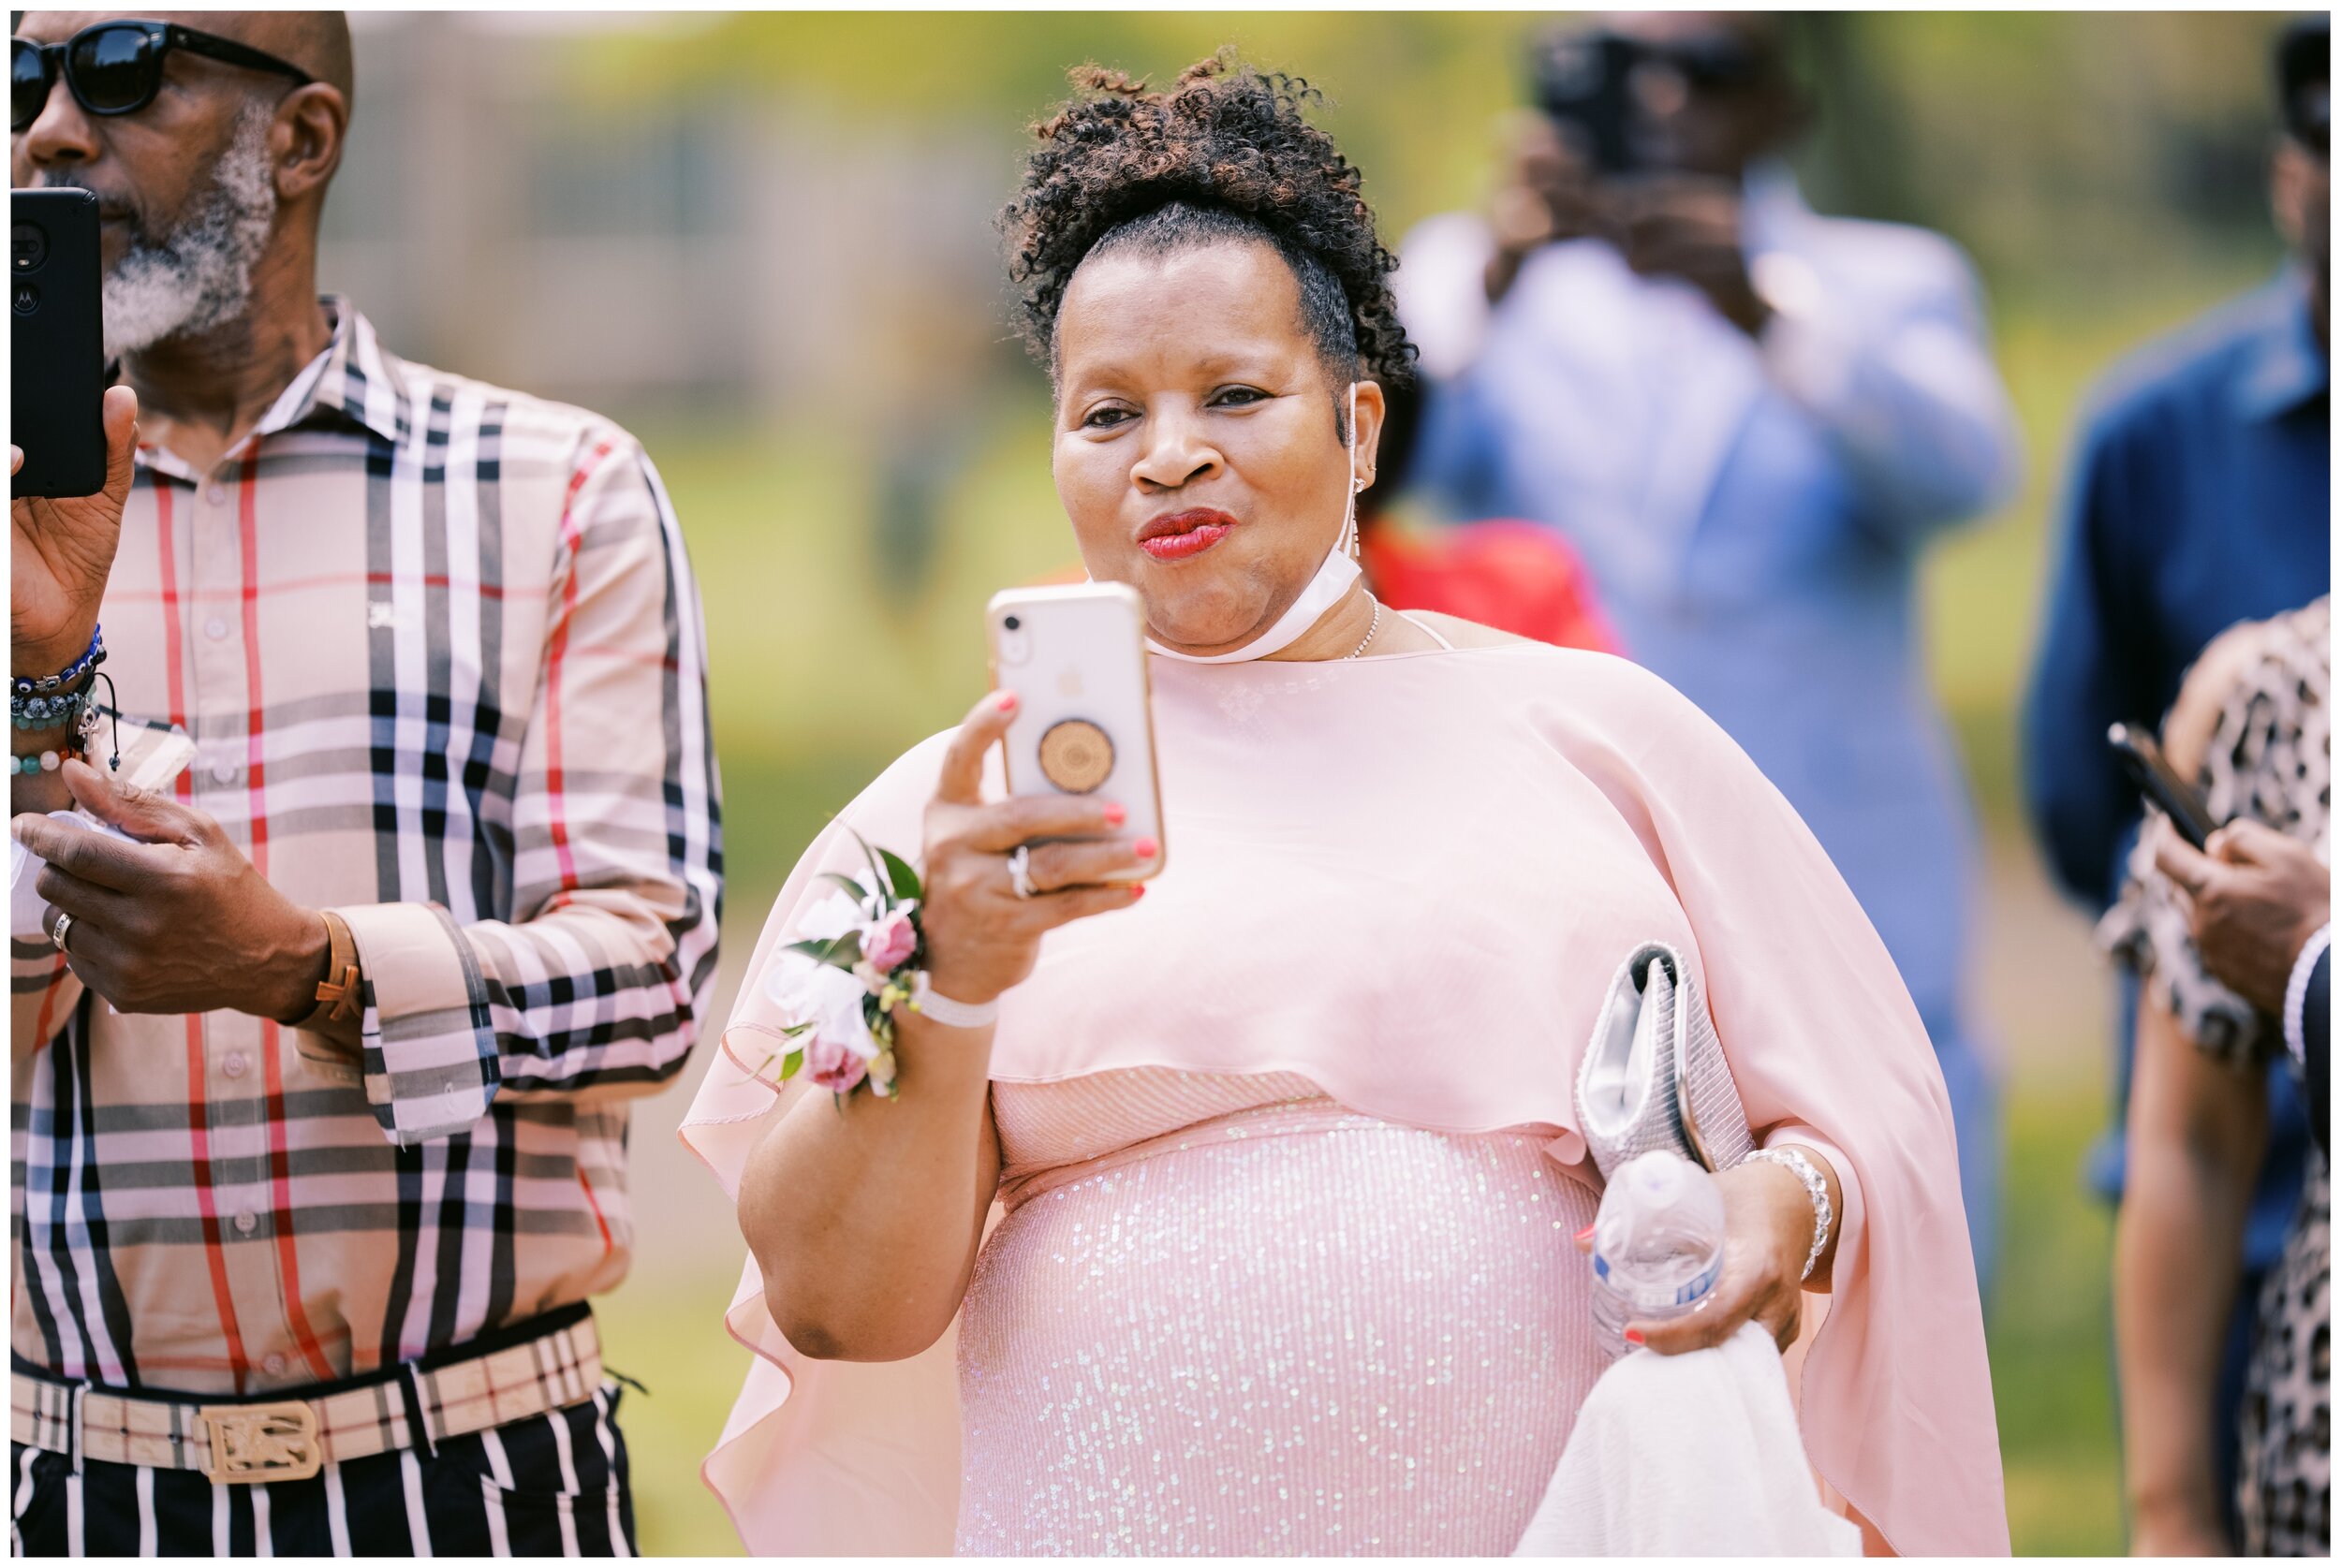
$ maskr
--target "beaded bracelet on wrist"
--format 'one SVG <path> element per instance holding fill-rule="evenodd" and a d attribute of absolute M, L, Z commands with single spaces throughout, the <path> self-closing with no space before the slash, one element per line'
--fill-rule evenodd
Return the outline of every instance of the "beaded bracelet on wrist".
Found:
<path fill-rule="evenodd" d="M 62 747 L 29 755 L 11 755 L 8 763 L 8 773 L 12 777 L 56 771 L 67 758 L 80 757 L 86 759 L 86 754 L 80 744 L 69 744 Z"/>
<path fill-rule="evenodd" d="M 19 696 L 53 692 L 80 681 L 105 661 L 106 653 L 102 640 L 102 626 L 95 628 L 89 647 L 74 663 L 62 672 L 41 677 L 12 677 L 12 694 Z"/>
<path fill-rule="evenodd" d="M 1794 1149 L 1759 1149 L 1746 1155 L 1742 1164 L 1761 1161 L 1777 1164 L 1789 1170 L 1804 1184 L 1814 1207 L 1815 1218 L 1813 1239 L 1799 1281 L 1809 1279 L 1823 1253 L 1833 1230 L 1835 1218 L 1825 1180 L 1805 1154 Z"/>
<path fill-rule="evenodd" d="M 10 755 L 8 771 L 12 778 L 57 770 L 68 757 L 90 761 L 97 755 L 95 742 L 100 726 L 99 710 L 93 706 L 84 708 L 74 726 L 71 738 L 58 746 L 31 754 Z M 107 765 L 110 769 L 118 769 L 120 763 L 118 720 L 117 714 L 113 754 Z"/>
<path fill-rule="evenodd" d="M 11 695 L 11 724 L 19 731 L 34 732 L 76 725 L 88 707 L 92 694 L 91 685 L 52 695 Z"/>

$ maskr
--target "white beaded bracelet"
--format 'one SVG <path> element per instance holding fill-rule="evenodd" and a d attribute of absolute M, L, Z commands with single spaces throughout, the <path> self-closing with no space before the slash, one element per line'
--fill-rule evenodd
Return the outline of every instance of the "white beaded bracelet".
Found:
<path fill-rule="evenodd" d="M 983 1028 L 996 1022 L 999 1011 L 997 1000 L 979 1004 L 960 1002 L 933 989 L 926 972 L 920 971 L 914 983 L 910 1006 L 923 1017 L 947 1027 L 968 1029 Z"/>
<path fill-rule="evenodd" d="M 1759 1149 L 1745 1157 L 1743 1164 L 1759 1160 L 1777 1164 L 1791 1171 L 1805 1187 L 1815 1209 L 1814 1238 L 1799 1281 L 1809 1279 L 1830 1239 L 1835 1218 L 1825 1180 L 1812 1163 L 1802 1151 L 1792 1149 Z"/>

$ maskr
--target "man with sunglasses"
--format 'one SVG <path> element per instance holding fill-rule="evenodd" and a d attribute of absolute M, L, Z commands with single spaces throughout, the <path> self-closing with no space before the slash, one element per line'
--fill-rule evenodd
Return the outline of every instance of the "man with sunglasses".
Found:
<path fill-rule="evenodd" d="M 1759 13 L 1628 13 L 1566 26 L 1539 42 L 1534 64 L 1539 105 L 1489 213 L 1437 216 L 1408 237 L 1393 285 L 1429 384 L 1416 477 L 1457 515 L 1533 517 L 1565 532 L 1585 559 L 1626 652 L 1681 689 L 1734 736 L 1795 805 L 1857 894 L 1897 963 L 1936 1048 L 1954 1116 L 1970 1236 L 1988 1298 L 2000 1165 L 1996 1078 L 1964 1002 L 1975 830 L 1956 753 L 1921 667 L 1913 597 L 1920 559 L 1936 539 L 2011 492 L 2019 459 L 2013 414 L 1988 349 L 1978 281 L 1954 245 L 1920 229 L 1816 215 L 1779 156 L 1808 119 L 1779 22 Z"/>
<path fill-rule="evenodd" d="M 624 1554 L 633 1548 L 626 1458 L 587 1302 L 627 1272 L 626 1105 L 681 1069 L 714 976 L 721 859 L 698 601 L 674 515 L 640 447 L 596 416 L 434 370 L 391 355 L 350 302 L 316 294 L 318 216 L 344 147 L 354 87 L 347 26 L 339 12 L 118 17 L 20 13 L 12 44 L 12 184 L 87 187 L 101 210 L 110 474 L 97 496 L 12 502 L 13 833 L 36 859 L 34 916 L 13 941 L 12 1546 L 30 1554 Z M 119 720 L 74 725 L 106 676 Z"/>
<path fill-rule="evenodd" d="M 2278 130 L 2269 161 L 2271 208 L 2289 255 L 2276 277 L 2130 358 L 2093 396 L 2072 458 L 2053 586 L 2023 715 L 2027 810 L 2053 872 L 2069 896 L 2096 913 L 2115 899 L 2136 855 L 2142 801 L 2103 738 L 2112 722 L 2156 724 L 2172 706 L 2189 669 L 2227 627 L 2296 609 L 2329 591 L 2332 579 L 2329 167 L 2330 21 L 2315 16 L 2285 27 L 2274 51 Z M 2200 1138 L 2199 1128 L 2133 1125 L 2129 1092 L 2140 992 L 2135 974 L 2121 970 L 2115 1000 L 2114 1124 L 2092 1153 L 2091 1184 L 2123 1208 L 2120 1297 L 2154 1304 L 2129 1315 L 2123 1337 L 2124 1468 L 2136 1552 L 2227 1555 L 2243 1537 L 2236 1510 L 2239 1424 L 2263 1282 L 2281 1267 L 2315 1150 L 2301 1091 L 2290 1073 L 2268 1073 L 2265 1145 L 2241 1238 L 2241 1268 L 2205 1269 L 2212 1247 L 2233 1248 L 2232 1236 L 2203 1237 L 2186 1179 L 2217 1163 L 2170 1152 Z M 2302 1520 L 2295 1540 L 2323 1533 L 2325 1505 L 2304 1486 L 2290 1507 Z M 2200 1297 L 2206 1279 L 2231 1297 L 2207 1312 L 2169 1311 L 2163 1303 Z M 2321 1349 L 2296 1368 L 2325 1400 L 2330 1353 Z M 2195 1411 L 2201 1420 L 2164 1419 L 2170 1411 Z M 2219 1342 L 2197 1336 L 2209 1322 Z"/>

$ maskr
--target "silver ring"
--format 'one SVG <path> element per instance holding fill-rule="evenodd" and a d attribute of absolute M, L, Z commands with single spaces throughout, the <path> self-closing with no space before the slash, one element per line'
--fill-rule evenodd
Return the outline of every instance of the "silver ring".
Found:
<path fill-rule="evenodd" d="M 66 953 L 67 938 L 75 917 L 70 914 L 61 911 L 52 925 L 50 933 L 52 944 L 60 953 Z"/>
<path fill-rule="evenodd" d="M 1007 857 L 1014 896 L 1020 900 L 1030 900 L 1037 891 L 1030 878 L 1029 853 L 1027 846 L 1020 845 Z"/>

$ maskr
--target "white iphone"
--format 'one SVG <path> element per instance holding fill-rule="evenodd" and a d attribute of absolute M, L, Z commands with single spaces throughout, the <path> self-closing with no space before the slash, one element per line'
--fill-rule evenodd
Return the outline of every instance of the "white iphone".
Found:
<path fill-rule="evenodd" d="M 1006 778 L 1011 796 L 1068 794 L 1118 801 L 1128 813 L 1123 831 L 1132 838 L 1153 838 L 1159 849 L 1151 864 L 1130 880 L 1142 880 L 1159 872 L 1167 858 L 1156 773 L 1141 602 L 1134 589 L 1116 583 L 1087 583 L 1074 586 L 1009 590 L 994 595 L 986 611 L 994 686 L 1015 692 L 1021 703 L 1004 740 Z"/>

